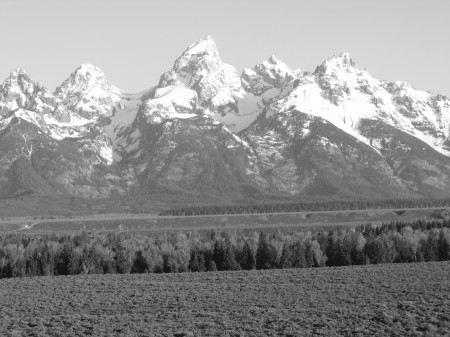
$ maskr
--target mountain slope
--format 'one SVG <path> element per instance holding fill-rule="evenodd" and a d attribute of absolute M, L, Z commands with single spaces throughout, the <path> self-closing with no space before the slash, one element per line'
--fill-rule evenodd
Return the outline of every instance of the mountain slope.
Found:
<path fill-rule="evenodd" d="M 368 71 L 359 69 L 347 52 L 323 61 L 312 73 L 293 70 L 275 55 L 239 73 L 234 67 L 223 62 L 213 37 L 207 36 L 192 44 L 175 60 L 172 68 L 162 74 L 157 84 L 137 94 L 127 94 L 108 82 L 104 73 L 97 67 L 85 64 L 76 69 L 53 93 L 20 69 L 13 72 L 0 86 L 0 204 L 20 202 L 26 212 L 43 212 L 28 206 L 37 200 L 45 200 L 66 211 L 94 205 L 100 210 L 126 209 L 152 209 L 174 203 L 228 203 L 240 200 L 298 200 L 448 197 L 447 187 L 450 182 L 450 101 L 444 96 L 417 90 L 404 82 L 387 82 L 373 78 Z"/>

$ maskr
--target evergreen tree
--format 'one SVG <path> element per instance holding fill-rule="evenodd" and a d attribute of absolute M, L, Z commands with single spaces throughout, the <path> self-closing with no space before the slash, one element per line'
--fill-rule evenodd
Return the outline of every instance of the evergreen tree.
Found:
<path fill-rule="evenodd" d="M 423 254 L 421 250 L 420 250 L 417 255 L 417 262 L 425 262 L 425 259 Z"/>
<path fill-rule="evenodd" d="M 210 260 L 210 263 L 208 264 L 207 271 L 210 271 L 214 272 L 218 270 L 216 265 L 214 261 L 215 260 Z"/>
<path fill-rule="evenodd" d="M 82 263 L 82 249 L 79 247 L 77 247 L 73 249 L 69 258 L 68 271 L 69 274 L 72 275 L 80 274 L 83 272 Z"/>
<path fill-rule="evenodd" d="M 126 246 L 119 245 L 119 246 L 116 250 L 116 254 L 115 258 L 116 262 L 116 268 L 118 273 L 121 274 L 127 274 L 131 272 L 131 269 L 133 265 L 133 261 L 134 253 L 129 247 L 124 247 Z"/>
<path fill-rule="evenodd" d="M 248 242 L 246 241 L 243 248 L 242 259 L 241 265 L 242 269 L 247 270 L 251 270 L 255 268 L 256 264 L 255 258 L 253 254 L 252 250 Z"/>
<path fill-rule="evenodd" d="M 239 270 L 240 268 L 236 261 L 234 252 L 231 246 L 229 245 L 227 245 L 223 262 L 222 266 L 222 270 Z"/>
<path fill-rule="evenodd" d="M 205 260 L 203 252 L 199 252 L 198 255 L 198 272 L 204 272 L 206 271 L 206 267 Z"/>
<path fill-rule="evenodd" d="M 173 255 L 165 254 L 163 256 L 163 272 L 166 273 L 174 273 L 178 271 L 177 264 L 177 262 L 174 256 Z"/>
<path fill-rule="evenodd" d="M 435 261 L 439 260 L 439 238 L 438 234 L 434 231 L 430 231 L 429 235 L 424 248 L 424 255 L 425 261 Z"/>
<path fill-rule="evenodd" d="M 280 262 L 280 268 L 284 269 L 285 268 L 292 268 L 294 264 L 294 258 L 290 244 L 287 242 L 285 242 L 283 246 L 282 254 Z"/>
<path fill-rule="evenodd" d="M 218 240 L 215 242 L 213 254 L 214 261 L 216 266 L 219 271 L 223 270 L 223 264 L 225 259 L 226 253 L 226 245 L 224 241 L 222 240 Z"/>
<path fill-rule="evenodd" d="M 298 240 L 292 247 L 293 251 L 292 250 L 293 256 L 293 262 L 292 267 L 299 268 L 303 268 L 307 267 L 307 265 L 305 255 L 305 247 L 302 241 Z"/>
<path fill-rule="evenodd" d="M 63 242 L 62 247 L 60 245 L 60 248 L 59 255 L 56 262 L 56 273 L 59 275 L 68 275 L 69 273 L 69 266 L 70 260 L 74 246 L 72 241 L 68 240 L 67 240 Z"/>
<path fill-rule="evenodd" d="M 260 232 L 260 233 L 257 250 L 256 253 L 256 259 L 255 266 L 256 264 L 256 269 L 269 269 L 270 267 L 270 257 L 268 244 L 266 238 L 266 236 L 264 232 Z"/>
<path fill-rule="evenodd" d="M 312 267 L 314 264 L 314 253 L 312 247 L 312 245 L 310 241 L 307 241 L 305 245 L 305 259 L 306 267 Z"/>
<path fill-rule="evenodd" d="M 350 250 L 345 240 L 341 238 L 338 238 L 340 239 L 336 242 L 334 256 L 335 254 L 335 265 L 338 266 L 347 266 L 352 265 L 352 262 L 350 254 Z"/>
<path fill-rule="evenodd" d="M 191 256 L 189 263 L 189 270 L 192 272 L 198 272 L 198 265 L 199 265 L 197 253 L 192 251 Z"/>
<path fill-rule="evenodd" d="M 144 256 L 142 250 L 140 250 L 135 253 L 135 256 L 133 260 L 133 264 L 131 269 L 131 273 L 144 273 L 148 272 L 146 261 Z"/>
<path fill-rule="evenodd" d="M 438 252 L 439 260 L 442 261 L 450 260 L 450 245 L 449 236 L 446 235 L 444 229 L 442 228 L 439 233 L 439 247 Z"/>

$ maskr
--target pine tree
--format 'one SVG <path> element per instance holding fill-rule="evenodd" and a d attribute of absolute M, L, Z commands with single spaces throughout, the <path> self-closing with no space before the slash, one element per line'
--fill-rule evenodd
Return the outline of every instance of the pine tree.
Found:
<path fill-rule="evenodd" d="M 445 261 L 450 259 L 450 243 L 448 238 L 445 234 L 445 232 L 443 228 L 442 228 L 439 233 L 439 238 L 438 243 L 439 241 L 439 246 L 438 253 L 440 262 L 441 261 Z"/>
<path fill-rule="evenodd" d="M 305 257 L 306 267 L 312 267 L 314 264 L 314 253 L 312 249 L 312 245 L 310 241 L 307 241 L 305 247 Z"/>
<path fill-rule="evenodd" d="M 425 259 L 423 254 L 421 250 L 417 253 L 417 262 L 425 262 Z"/>
<path fill-rule="evenodd" d="M 292 266 L 295 268 L 305 268 L 307 265 L 305 255 L 305 248 L 303 242 L 299 241 L 297 241 L 293 246 L 293 262 Z"/>
<path fill-rule="evenodd" d="M 210 262 L 208 266 L 207 271 L 211 271 L 214 272 L 218 270 L 216 265 L 214 261 L 215 260 L 210 260 Z"/>
<path fill-rule="evenodd" d="M 285 268 L 292 268 L 294 263 L 294 257 L 292 251 L 292 249 L 288 242 L 285 242 L 283 247 L 281 259 L 280 264 L 280 268 L 284 269 Z"/>
<path fill-rule="evenodd" d="M 198 252 L 198 272 L 202 272 L 206 271 L 205 257 L 204 256 L 203 252 Z"/>
<path fill-rule="evenodd" d="M 248 242 L 246 241 L 243 248 L 242 259 L 241 267 L 245 270 L 251 270 L 255 268 L 256 262 L 251 248 Z"/>
<path fill-rule="evenodd" d="M 60 247 L 59 258 L 57 261 L 56 266 L 57 274 L 60 275 L 68 275 L 69 273 L 69 266 L 70 260 L 74 246 L 72 242 L 70 241 L 66 241 L 63 243 L 62 250 Z"/>
<path fill-rule="evenodd" d="M 199 272 L 200 270 L 200 266 L 199 259 L 197 251 L 193 251 L 192 253 L 191 251 L 191 257 L 189 263 L 189 270 L 192 272 Z"/>
<path fill-rule="evenodd" d="M 429 235 L 424 248 L 424 253 L 425 261 L 437 261 L 439 258 L 439 238 L 437 233 L 433 231 L 430 231 Z"/>
<path fill-rule="evenodd" d="M 270 259 L 269 248 L 266 239 L 265 233 L 261 231 L 259 238 L 258 245 L 256 253 L 256 269 L 269 269 L 270 267 Z"/>
<path fill-rule="evenodd" d="M 217 240 L 214 245 L 213 258 L 216 266 L 219 271 L 223 270 L 223 265 L 225 258 L 226 250 L 226 246 L 224 241 L 222 240 Z"/>
<path fill-rule="evenodd" d="M 225 254 L 222 266 L 222 270 L 239 270 L 240 268 L 236 261 L 234 252 L 231 246 L 229 244 L 226 248 Z"/>

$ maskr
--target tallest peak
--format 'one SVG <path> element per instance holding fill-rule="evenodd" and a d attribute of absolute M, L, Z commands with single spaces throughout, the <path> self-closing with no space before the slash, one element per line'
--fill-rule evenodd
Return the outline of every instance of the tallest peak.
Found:
<path fill-rule="evenodd" d="M 203 37 L 195 42 L 193 45 L 196 45 L 202 43 L 214 43 L 215 45 L 215 41 L 214 39 L 211 35 L 207 35 Z"/>
<path fill-rule="evenodd" d="M 215 41 L 209 34 L 190 45 L 175 62 L 172 70 L 179 75 L 178 77 L 182 78 L 195 76 L 195 74 L 206 73 L 211 73 L 219 70 L 222 64 Z"/>
<path fill-rule="evenodd" d="M 216 43 L 213 37 L 209 35 L 207 35 L 198 40 L 189 46 L 185 52 L 185 53 L 192 54 L 196 54 L 208 52 L 208 51 L 212 51 L 213 53 L 217 53 L 217 48 Z"/>
<path fill-rule="evenodd" d="M 207 35 L 203 37 L 198 41 L 215 41 L 214 39 L 211 35 Z"/>

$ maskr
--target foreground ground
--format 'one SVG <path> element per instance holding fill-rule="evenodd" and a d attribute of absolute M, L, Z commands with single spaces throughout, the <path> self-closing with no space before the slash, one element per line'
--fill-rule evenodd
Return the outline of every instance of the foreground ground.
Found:
<path fill-rule="evenodd" d="M 22 278 L 0 280 L 0 336 L 376 336 L 450 336 L 450 262 L 424 263 L 333 268 L 273 270 L 265 271 L 167 274 L 99 275 Z"/>

